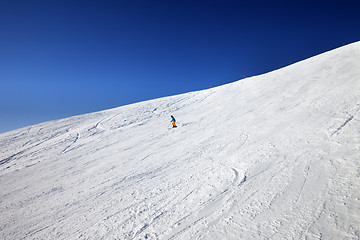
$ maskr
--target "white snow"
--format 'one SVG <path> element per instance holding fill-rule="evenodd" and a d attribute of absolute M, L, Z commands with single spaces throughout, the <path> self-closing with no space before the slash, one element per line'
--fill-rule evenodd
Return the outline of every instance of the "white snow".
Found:
<path fill-rule="evenodd" d="M 272 72 L 211 89 L 143 102 L 105 111 L 48 122 L 0 134 L 0 239 L 360 239 L 360 41 Z M 171 114 L 177 119 L 178 128 L 170 129 Z"/>

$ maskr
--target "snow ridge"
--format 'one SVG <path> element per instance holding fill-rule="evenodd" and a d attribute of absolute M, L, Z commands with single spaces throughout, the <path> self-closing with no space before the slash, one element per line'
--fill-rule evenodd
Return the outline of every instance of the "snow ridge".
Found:
<path fill-rule="evenodd" d="M 38 124 L 6 133 L 0 135 L 0 210 L 0 239 L 360 239 L 360 164 L 359 160 L 360 142 L 360 41 L 305 60 L 282 69 L 215 88 L 147 101 L 104 111 Z M 176 116 L 178 128 L 170 129 L 170 115 Z"/>

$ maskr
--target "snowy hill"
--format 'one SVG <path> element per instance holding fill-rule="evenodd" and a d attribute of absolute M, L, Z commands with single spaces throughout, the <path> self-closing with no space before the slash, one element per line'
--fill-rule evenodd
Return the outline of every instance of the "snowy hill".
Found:
<path fill-rule="evenodd" d="M 31 126 L 0 135 L 0 239 L 360 239 L 360 41 L 272 72 L 211 89 L 143 102 L 114 109 Z M 171 113 L 177 120 L 178 128 L 169 130 Z"/>

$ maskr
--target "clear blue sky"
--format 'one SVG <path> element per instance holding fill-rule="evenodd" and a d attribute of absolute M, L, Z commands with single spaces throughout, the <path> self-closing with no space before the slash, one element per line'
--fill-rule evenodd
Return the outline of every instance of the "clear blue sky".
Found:
<path fill-rule="evenodd" d="M 249 76 L 257 75 L 277 69 L 335 48 L 360 40 L 360 17 L 358 1 L 228 1 L 224 0 L 212 1 L 131 0 L 127 1 L 89 0 L 30 0 L 0 0 L 0 133 L 37 123 L 111 108 L 145 100 L 203 89 L 228 83 Z"/>

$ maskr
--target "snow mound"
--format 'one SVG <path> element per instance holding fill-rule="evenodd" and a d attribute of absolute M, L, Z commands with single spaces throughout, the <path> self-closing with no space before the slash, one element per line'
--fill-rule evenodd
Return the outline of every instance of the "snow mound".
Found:
<path fill-rule="evenodd" d="M 211 89 L 148 101 L 99 112 L 34 125 L 0 135 L 0 210 L 0 239 L 360 239 L 360 41 L 272 72 Z M 178 128 L 171 130 L 170 115 L 176 116 Z"/>

